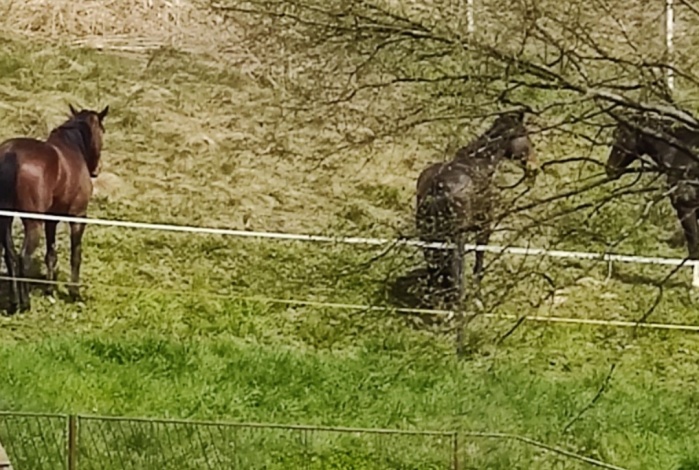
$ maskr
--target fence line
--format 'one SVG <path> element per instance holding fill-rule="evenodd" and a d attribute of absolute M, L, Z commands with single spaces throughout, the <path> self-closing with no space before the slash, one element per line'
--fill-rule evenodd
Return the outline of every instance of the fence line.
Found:
<path fill-rule="evenodd" d="M 68 470 L 102 468 L 128 468 L 167 470 L 192 466 L 198 461 L 207 468 L 227 469 L 242 463 L 244 468 L 268 462 L 273 468 L 286 468 L 303 463 L 305 468 L 319 468 L 335 462 L 333 453 L 339 450 L 343 457 L 369 464 L 417 465 L 431 463 L 430 468 L 460 469 L 465 456 L 475 460 L 472 444 L 465 448 L 462 443 L 480 440 L 495 440 L 502 444 L 514 442 L 561 457 L 608 470 L 626 470 L 621 467 L 523 436 L 509 433 L 447 430 L 411 430 L 231 422 L 30 413 L 0 411 L 0 436 L 16 468 L 64 468 Z M 47 430 L 36 426 L 22 426 L 23 420 L 41 420 L 52 420 L 55 435 L 60 434 L 59 442 L 50 447 L 44 439 Z M 44 445 L 37 445 L 37 437 Z"/>
<path fill-rule="evenodd" d="M 204 290 L 158 289 L 144 287 L 97 283 L 80 283 L 79 286 L 85 288 L 106 287 L 119 290 L 159 292 L 179 296 L 185 295 L 200 296 L 211 296 L 219 298 L 253 302 L 313 307 L 359 311 L 363 312 L 368 311 L 391 312 L 403 314 L 417 314 L 441 316 L 454 317 L 454 311 L 436 309 L 399 307 L 340 303 L 309 300 L 274 298 L 265 296 L 226 294 Z M 514 314 L 494 313 L 475 313 L 474 317 L 559 324 L 573 324 L 593 326 L 628 328 L 638 328 L 690 332 L 699 332 L 699 325 L 670 323 L 643 322 L 624 320 L 610 320 L 568 317 L 527 315 L 519 316 Z M 14 280 L 44 285 L 76 285 L 69 281 L 65 281 L 25 278 L 16 278 Z M 12 277 L 0 275 L 0 281 L 10 281 Z"/>
<path fill-rule="evenodd" d="M 236 237 L 339 244 L 381 246 L 389 245 L 441 249 L 453 249 L 454 245 L 450 243 L 426 242 L 404 238 L 393 239 L 364 237 L 330 236 L 242 230 L 184 225 L 139 222 L 118 220 L 53 215 L 0 210 L 0 216 L 59 222 L 78 223 L 115 227 L 150 230 L 230 236 Z M 699 288 L 699 261 L 682 258 L 647 257 L 606 253 L 598 253 L 504 246 L 465 244 L 465 250 L 526 256 L 543 256 L 557 258 L 581 259 L 611 262 L 622 262 L 636 264 L 646 264 L 693 267 L 692 287 Z"/>
<path fill-rule="evenodd" d="M 469 437 L 477 437 L 495 439 L 513 440 L 546 450 L 554 452 L 572 459 L 580 461 L 600 468 L 604 468 L 610 470 L 627 470 L 622 467 L 610 464 L 557 447 L 546 444 L 527 437 L 514 434 L 486 432 L 462 432 L 461 435 Z"/>
<path fill-rule="evenodd" d="M 375 305 L 349 304 L 334 302 L 327 302 L 316 300 L 288 299 L 250 295 L 225 294 L 203 290 L 161 289 L 114 284 L 92 283 L 78 283 L 80 287 L 90 289 L 98 286 L 121 290 L 157 292 L 180 296 L 184 295 L 205 296 L 245 301 L 286 305 L 299 305 L 309 307 L 317 307 L 341 310 L 353 310 L 363 312 L 394 312 L 404 314 L 431 315 L 453 317 L 455 311 L 425 308 L 398 307 Z M 606 320 L 591 318 L 560 317 L 551 315 L 518 315 L 503 313 L 475 313 L 470 316 L 506 320 L 528 321 L 539 323 L 545 323 L 600 326 L 623 328 L 641 328 L 653 330 L 666 330 L 699 333 L 699 325 L 694 325 L 678 323 L 652 323 L 626 320 Z M 76 285 L 69 281 L 62 281 L 21 277 L 14 279 L 17 281 L 56 286 L 63 285 Z M 0 275 L 0 281 L 11 281 L 12 277 Z"/>
<path fill-rule="evenodd" d="M 293 424 L 247 422 L 235 422 L 204 420 L 174 419 L 139 417 L 111 416 L 90 415 L 82 414 L 77 416 L 82 420 L 89 420 L 110 422 L 125 422 L 142 423 L 165 424 L 176 424 L 202 426 L 220 426 L 244 428 L 275 429 L 282 429 L 304 431 L 323 431 L 339 433 L 389 434 L 402 435 L 414 435 L 437 436 L 447 437 L 452 435 L 454 431 L 418 430 L 406 430 L 383 428 L 369 428 L 334 426 Z"/>

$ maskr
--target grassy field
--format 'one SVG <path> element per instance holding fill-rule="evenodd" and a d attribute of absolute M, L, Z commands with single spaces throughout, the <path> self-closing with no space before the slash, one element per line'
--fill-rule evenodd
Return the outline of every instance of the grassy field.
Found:
<path fill-rule="evenodd" d="M 390 311 L 364 311 L 282 303 L 291 300 L 396 306 L 411 300 L 400 292 L 401 281 L 420 263 L 420 254 L 406 249 L 380 256 L 376 249 L 88 227 L 82 277 L 88 286 L 84 305 L 43 297 L 37 289 L 31 314 L 0 319 L 0 409 L 394 428 L 510 432 L 524 435 L 631 469 L 693 469 L 699 457 L 697 395 L 699 341 L 694 334 L 605 328 L 526 323 L 507 336 L 514 321 L 479 317 L 468 327 L 466 360 L 453 358 L 454 339 L 444 324 Z M 69 101 L 96 108 L 110 103 L 102 177 L 90 215 L 94 217 L 296 232 L 389 235 L 410 230 L 414 181 L 423 165 L 442 156 L 421 134 L 409 141 L 385 143 L 319 162 L 312 143 L 323 136 L 321 127 L 280 119 L 279 94 L 274 87 L 204 56 L 165 49 L 151 55 L 96 51 L 7 36 L 0 51 L 0 119 L 5 135 L 45 135 L 65 118 Z M 540 276 L 518 277 L 519 259 L 496 260 L 486 277 L 485 303 L 494 313 L 636 320 L 661 296 L 649 321 L 696 323 L 696 295 L 687 289 L 691 275 L 685 269 L 661 288 L 657 287 L 670 269 L 616 265 L 609 280 L 606 266 L 535 259 L 524 262 L 528 272 L 546 273 L 556 284 L 552 287 Z M 557 246 L 582 250 L 599 249 L 632 225 L 640 197 L 606 206 L 586 221 L 586 232 L 564 238 Z M 584 468 L 545 457 L 525 446 L 472 441 L 463 452 L 472 468 Z M 675 229 L 668 203 L 663 203 L 619 245 L 620 252 L 682 256 L 684 251 L 657 241 Z M 543 175 L 532 197 L 562 190 L 577 183 L 574 171 Z M 578 219 L 573 216 L 534 234 L 534 240 L 552 240 Z M 553 138 L 541 147 L 544 162 L 569 153 Z M 60 279 L 66 280 L 68 246 L 64 227 L 60 232 Z M 616 367 L 606 389 L 591 409 L 576 419 L 604 383 L 613 363 Z M 402 463 L 403 468 L 429 468 L 430 458 Z M 338 468 L 363 468 L 359 457 L 338 463 Z M 584 197 L 599 197 L 610 189 L 606 187 Z M 277 147 L 269 148 L 270 136 L 279 135 Z M 556 297 L 542 302 L 553 288 Z"/>

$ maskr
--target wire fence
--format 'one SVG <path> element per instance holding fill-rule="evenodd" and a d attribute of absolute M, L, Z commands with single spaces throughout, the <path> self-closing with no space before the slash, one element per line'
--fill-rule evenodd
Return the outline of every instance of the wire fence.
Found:
<path fill-rule="evenodd" d="M 316 235 L 273 232 L 238 230 L 234 229 L 166 224 L 67 216 L 0 210 L 0 216 L 17 217 L 36 220 L 86 224 L 133 229 L 229 236 L 235 237 L 291 241 L 377 246 L 409 246 L 419 248 L 446 249 L 455 249 L 452 243 L 426 242 L 404 238 L 395 239 L 360 237 Z M 550 250 L 541 248 L 466 244 L 464 248 L 468 251 L 479 251 L 497 254 L 508 254 L 518 256 L 545 257 L 608 262 L 610 266 L 614 262 L 668 266 L 687 267 L 693 270 L 692 286 L 699 289 L 699 260 L 684 258 L 647 257 L 621 254 Z"/>
<path fill-rule="evenodd" d="M 164 470 L 188 468 L 227 469 L 367 469 L 433 469 L 492 468 L 496 461 L 501 469 L 503 455 L 520 465 L 525 462 L 535 463 L 542 468 L 576 469 L 591 468 L 625 470 L 620 467 L 520 436 L 496 433 L 441 431 L 418 431 L 268 424 L 232 423 L 197 421 L 0 412 L 0 441 L 5 447 L 15 470 L 35 469 L 98 470 L 113 469 Z"/>

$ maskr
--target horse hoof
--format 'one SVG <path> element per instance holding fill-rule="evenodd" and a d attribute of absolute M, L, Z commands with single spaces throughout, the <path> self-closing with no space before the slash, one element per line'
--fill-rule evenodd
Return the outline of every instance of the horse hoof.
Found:
<path fill-rule="evenodd" d="M 83 300 L 82 295 L 77 291 L 69 291 L 69 297 L 72 302 L 82 302 Z"/>

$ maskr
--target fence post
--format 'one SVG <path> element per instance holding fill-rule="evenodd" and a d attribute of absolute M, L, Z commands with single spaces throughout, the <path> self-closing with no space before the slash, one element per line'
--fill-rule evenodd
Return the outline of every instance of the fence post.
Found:
<path fill-rule="evenodd" d="M 451 262 L 450 271 L 453 280 L 456 285 L 456 292 L 448 295 L 456 297 L 453 302 L 450 298 L 450 309 L 454 312 L 456 325 L 456 354 L 457 358 L 462 358 L 464 351 L 464 330 L 465 326 L 464 297 L 464 271 L 463 267 L 465 254 L 465 241 L 462 236 L 458 236 L 453 254 L 457 259 L 457 263 Z"/>
<path fill-rule="evenodd" d="M 665 8 L 666 26 L 666 39 L 667 65 L 670 65 L 667 69 L 667 85 L 670 92 L 674 91 L 674 72 L 671 68 L 673 64 L 674 47 L 673 43 L 674 35 L 674 17 L 673 0 L 666 0 Z"/>
<path fill-rule="evenodd" d="M 458 432 L 454 432 L 452 436 L 452 470 L 459 470 L 459 451 Z"/>
<path fill-rule="evenodd" d="M 68 415 L 68 437 L 67 460 L 67 466 L 68 470 L 77 470 L 77 458 L 78 454 L 77 443 L 78 439 L 77 434 L 78 433 L 77 418 L 75 415 Z"/>
<path fill-rule="evenodd" d="M 699 288 L 699 263 L 693 265 L 693 275 L 692 286 L 695 288 Z"/>
<path fill-rule="evenodd" d="M 467 31 L 471 36 L 475 30 L 474 7 L 475 9 L 474 0 L 467 0 Z"/>

